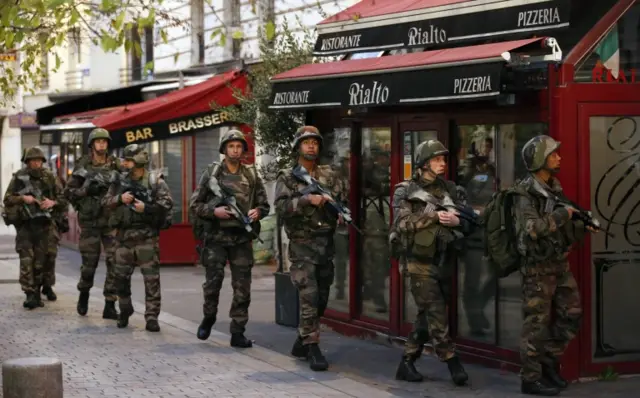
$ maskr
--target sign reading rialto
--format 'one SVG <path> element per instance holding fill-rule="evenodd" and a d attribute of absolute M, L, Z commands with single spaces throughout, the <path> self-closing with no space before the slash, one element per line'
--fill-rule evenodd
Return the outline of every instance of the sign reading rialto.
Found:
<path fill-rule="evenodd" d="M 570 0 L 552 0 L 533 3 L 515 0 L 505 0 L 484 5 L 481 10 L 470 5 L 449 11 L 445 10 L 439 12 L 437 17 L 429 17 L 430 13 L 420 14 L 420 10 L 416 11 L 414 16 L 404 16 L 402 22 L 390 18 L 373 26 L 359 27 L 366 23 L 366 18 L 360 21 L 347 21 L 338 28 L 319 26 L 319 35 L 314 50 L 315 55 L 321 55 L 418 47 L 428 49 L 447 47 L 461 43 L 470 43 L 511 36 L 515 34 L 530 38 L 534 34 L 538 36 L 560 29 L 569 27 L 570 15 Z"/>
<path fill-rule="evenodd" d="M 441 102 L 453 102 L 461 100 L 493 98 L 499 94 L 500 81 L 503 63 L 499 61 L 490 63 L 459 66 L 444 68 L 427 68 L 420 70 L 404 70 L 396 72 L 389 70 L 377 73 L 336 76 L 332 75 L 305 80 L 280 80 L 274 78 L 270 109 L 307 109 L 323 107 L 371 107 Z M 289 93 L 301 93 L 305 92 L 305 103 L 283 101 L 283 98 L 289 98 Z"/>
<path fill-rule="evenodd" d="M 140 125 L 128 128 L 111 131 L 112 145 L 114 148 L 123 147 L 132 143 L 143 143 L 166 139 L 175 136 L 189 135 L 210 129 L 222 126 L 231 122 L 226 112 L 213 111 L 209 113 L 198 114 L 178 119 L 174 119 Z"/>

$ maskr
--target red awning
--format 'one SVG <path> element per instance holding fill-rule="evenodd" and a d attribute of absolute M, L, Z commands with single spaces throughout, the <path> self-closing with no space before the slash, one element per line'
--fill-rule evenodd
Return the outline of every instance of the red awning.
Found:
<path fill-rule="evenodd" d="M 95 125 L 106 129 L 112 132 L 137 126 L 141 126 L 207 112 L 212 112 L 212 103 L 221 106 L 229 106 L 237 103 L 233 90 L 235 88 L 245 92 L 247 84 L 246 73 L 239 71 L 232 71 L 212 78 L 204 82 L 166 94 L 154 99 L 122 108 L 92 120 Z"/>
<path fill-rule="evenodd" d="M 317 25 L 322 25 L 337 22 L 350 21 L 354 21 L 354 24 L 359 22 L 363 19 L 407 12 L 414 12 L 418 10 L 432 8 L 441 7 L 458 3 L 468 2 L 471 0 L 364 0 L 322 21 Z"/>
<path fill-rule="evenodd" d="M 447 49 L 363 59 L 321 63 L 307 64 L 279 74 L 272 78 L 273 82 L 302 78 L 307 79 L 315 77 L 327 77 L 357 74 L 363 75 L 367 74 L 400 71 L 408 68 L 425 69 L 438 65 L 460 63 L 465 61 L 484 60 L 488 62 L 502 57 L 505 53 L 531 45 L 535 43 L 540 43 L 540 50 L 546 38 L 535 38 L 530 39 L 463 47 L 451 48 Z"/>

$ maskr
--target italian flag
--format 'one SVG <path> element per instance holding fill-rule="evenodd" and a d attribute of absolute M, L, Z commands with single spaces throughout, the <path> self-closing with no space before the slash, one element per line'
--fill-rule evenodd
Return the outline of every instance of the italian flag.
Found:
<path fill-rule="evenodd" d="M 611 71 L 612 76 L 617 79 L 619 75 L 620 63 L 619 41 L 617 25 L 616 25 L 599 44 L 594 51 L 600 56 L 600 63 L 606 68 Z"/>

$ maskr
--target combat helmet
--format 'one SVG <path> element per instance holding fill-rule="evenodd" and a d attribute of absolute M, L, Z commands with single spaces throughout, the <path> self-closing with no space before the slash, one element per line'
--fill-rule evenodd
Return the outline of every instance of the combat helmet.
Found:
<path fill-rule="evenodd" d="M 110 145 L 111 139 L 109 132 L 105 129 L 101 128 L 94 128 L 90 133 L 88 137 L 88 147 L 90 147 L 91 148 L 93 141 L 97 139 L 105 139 Z"/>
<path fill-rule="evenodd" d="M 243 145 L 244 151 L 247 152 L 248 150 L 248 144 L 245 138 L 243 133 L 240 131 L 235 129 L 231 129 L 223 135 L 220 143 L 219 150 L 220 154 L 225 154 L 225 150 L 226 144 L 232 141 L 241 141 Z"/>
<path fill-rule="evenodd" d="M 547 159 L 553 152 L 557 151 L 561 144 L 561 143 L 546 135 L 540 135 L 531 139 L 524 145 L 521 153 L 524 164 L 528 171 L 533 172 L 537 171 L 545 167 Z"/>
<path fill-rule="evenodd" d="M 415 158 L 414 162 L 416 167 L 420 168 L 427 162 L 431 159 L 435 157 L 444 155 L 445 156 L 449 154 L 448 150 L 440 141 L 436 140 L 428 140 L 418 145 L 415 152 Z"/>
<path fill-rule="evenodd" d="M 296 132 L 294 136 L 294 140 L 292 144 L 292 149 L 295 151 L 299 149 L 300 143 L 306 139 L 310 138 L 314 138 L 318 140 L 321 148 L 323 143 L 323 138 L 318 129 L 314 126 L 306 125 L 299 128 Z"/>
<path fill-rule="evenodd" d="M 149 154 L 142 145 L 136 144 L 130 144 L 124 148 L 124 159 L 131 160 L 135 163 L 137 167 L 143 167 L 149 163 Z"/>
<path fill-rule="evenodd" d="M 23 153 L 22 160 L 25 164 L 29 162 L 29 160 L 34 159 L 40 159 L 44 162 L 43 163 L 47 160 L 41 148 L 37 146 L 36 146 L 26 149 Z"/>

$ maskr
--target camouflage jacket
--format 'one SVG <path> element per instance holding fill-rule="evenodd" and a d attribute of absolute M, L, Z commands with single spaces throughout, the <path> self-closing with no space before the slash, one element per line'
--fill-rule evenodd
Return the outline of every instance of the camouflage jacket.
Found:
<path fill-rule="evenodd" d="M 155 171 L 150 171 L 145 169 L 144 174 L 139 179 L 133 179 L 129 173 L 115 174 L 108 191 L 102 199 L 101 204 L 106 207 L 113 210 L 109 219 L 109 226 L 124 231 L 128 230 L 141 231 L 153 235 L 157 235 L 159 231 L 158 225 L 163 221 L 167 213 L 171 211 L 173 207 L 173 200 L 169 188 L 162 175 Z M 130 182 L 132 181 L 140 184 L 150 192 L 151 200 L 149 203 L 145 203 L 144 211 L 139 213 L 130 208 L 122 202 L 123 186 L 123 182 Z M 125 239 L 130 235 L 125 232 Z"/>
<path fill-rule="evenodd" d="M 253 166 L 241 164 L 237 173 L 231 173 L 224 162 L 210 164 L 202 173 L 198 184 L 190 199 L 189 206 L 194 215 L 205 221 L 204 231 L 207 235 L 207 241 L 222 242 L 232 239 L 237 243 L 237 238 L 230 235 L 241 235 L 250 240 L 250 238 L 240 221 L 234 218 L 226 220 L 220 220 L 214 216 L 215 207 L 219 207 L 223 198 L 216 197 L 214 193 L 207 187 L 213 173 L 215 173 L 219 184 L 224 187 L 227 192 L 233 195 L 240 210 L 246 215 L 254 208 L 260 210 L 260 220 L 270 213 L 270 206 L 264 185 Z M 259 233 L 258 223 L 254 223 L 254 232 Z"/>
<path fill-rule="evenodd" d="M 35 215 L 42 213 L 37 204 L 26 205 L 23 200 L 22 196 L 18 192 L 25 188 L 25 184 L 24 180 L 28 179 L 33 187 L 41 191 L 43 198 L 35 198 L 39 200 L 47 198 L 56 202 L 51 211 L 51 217 L 54 219 L 59 217 L 68 210 L 68 203 L 63 194 L 62 187 L 52 172 L 44 167 L 39 170 L 33 171 L 27 168 L 15 172 L 4 196 L 3 203 L 7 213 L 9 213 L 19 225 L 30 221 L 29 214 Z"/>
<path fill-rule="evenodd" d="M 293 169 L 285 169 L 278 174 L 275 190 L 275 205 L 278 216 L 282 218 L 285 230 L 289 239 L 308 239 L 314 236 L 325 236 L 334 234 L 337 226 L 337 219 L 324 208 L 313 206 L 306 197 L 302 196 L 300 191 L 306 188 L 305 184 L 298 181 L 292 174 Z M 345 189 L 345 183 L 336 176 L 331 167 L 327 165 L 317 165 L 310 175 L 315 179 L 339 201 L 343 200 Z"/>
<path fill-rule="evenodd" d="M 108 156 L 106 162 L 102 164 L 95 163 L 90 156 L 84 156 L 78 160 L 70 177 L 64 192 L 66 197 L 78 213 L 78 222 L 82 228 L 88 228 L 92 227 L 99 228 L 106 227 L 109 219 L 110 213 L 109 209 L 102 206 L 101 202 L 106 192 L 99 194 L 89 195 L 83 187 L 83 180 L 75 174 L 79 169 L 84 169 L 89 172 L 96 172 L 104 175 L 108 181 L 112 172 L 118 172 L 120 168 L 120 164 L 119 159 L 113 156 Z"/>
<path fill-rule="evenodd" d="M 585 232 L 584 224 L 580 221 L 571 221 L 566 207 L 557 207 L 538 190 L 547 189 L 559 197 L 563 196 L 562 188 L 558 180 L 552 177 L 548 184 L 541 181 L 537 181 L 535 176 L 531 175 L 519 183 L 527 195 L 517 195 L 513 208 L 518 251 L 525 259 L 529 260 L 528 265 L 534 265 L 544 267 L 543 263 L 551 263 L 564 261 L 572 244 L 583 239 Z"/>

